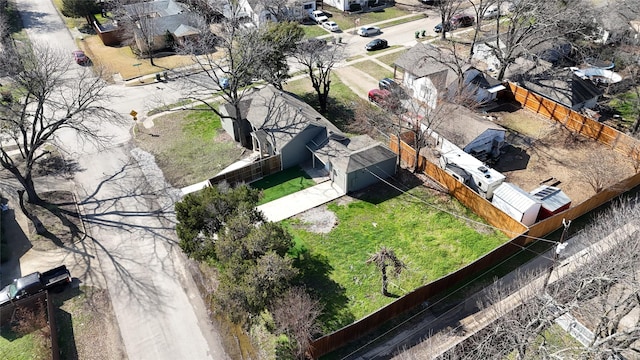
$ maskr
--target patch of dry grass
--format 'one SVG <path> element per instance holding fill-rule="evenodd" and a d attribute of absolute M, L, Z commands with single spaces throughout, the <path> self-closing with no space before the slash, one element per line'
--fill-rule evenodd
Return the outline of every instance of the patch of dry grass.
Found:
<path fill-rule="evenodd" d="M 113 47 L 104 45 L 98 36 L 87 36 L 80 44 L 82 48 L 90 58 L 94 65 L 106 69 L 108 73 L 119 73 L 125 81 L 137 77 L 157 73 L 169 69 L 191 65 L 194 63 L 190 56 L 182 55 L 174 55 L 154 58 L 155 66 L 150 65 L 149 59 L 141 59 L 134 54 L 130 47 L 126 46 Z M 133 65 L 140 64 L 136 66 Z"/>

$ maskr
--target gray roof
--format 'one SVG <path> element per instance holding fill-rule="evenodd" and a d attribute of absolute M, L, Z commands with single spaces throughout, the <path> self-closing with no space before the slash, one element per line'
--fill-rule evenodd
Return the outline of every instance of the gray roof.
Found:
<path fill-rule="evenodd" d="M 513 81 L 518 83 L 525 88 L 571 108 L 576 105 L 598 96 L 603 92 L 594 85 L 590 80 L 578 78 L 570 68 L 555 68 L 544 62 L 527 60 L 518 57 L 515 64 L 509 68 L 508 78 Z"/>
<path fill-rule="evenodd" d="M 487 130 L 506 131 L 504 128 L 488 120 L 481 117 L 476 113 L 463 106 L 448 103 L 442 104 L 441 114 L 448 114 L 443 120 L 435 125 L 434 131 L 457 146 L 463 148 Z"/>
<path fill-rule="evenodd" d="M 157 14 L 158 17 L 164 17 L 179 14 L 185 10 L 182 5 L 178 3 L 173 0 L 161 0 L 157 1 L 140 2 L 128 5 L 124 5 L 124 9 L 129 13 L 137 16 L 153 14 Z"/>
<path fill-rule="evenodd" d="M 331 140 L 326 143 L 321 147 L 315 150 L 314 153 L 321 161 L 326 162 L 330 159 L 334 168 L 338 169 L 345 173 L 348 173 L 372 166 L 386 160 L 396 158 L 396 154 L 367 135 L 358 135 L 343 141 Z"/>
<path fill-rule="evenodd" d="M 438 48 L 428 43 L 418 43 L 397 59 L 394 64 L 417 78 L 427 77 L 431 78 L 434 84 L 439 88 L 443 89 L 457 79 L 457 73 L 444 63 L 451 63 L 455 61 L 450 54 L 445 54 Z M 466 70 L 469 65 L 465 65 L 462 70 Z"/>
<path fill-rule="evenodd" d="M 247 102 L 242 103 L 242 112 L 246 111 L 245 119 L 250 122 L 253 128 L 265 131 L 273 141 L 275 146 L 278 151 L 305 129 L 312 127 L 326 128 L 330 132 L 341 135 L 340 130 L 328 120 L 321 115 L 308 104 L 289 93 L 277 90 L 274 86 L 268 85 L 246 97 Z"/>
<path fill-rule="evenodd" d="M 197 29 L 189 25 L 191 22 L 191 16 L 187 14 L 177 14 L 168 16 L 152 18 L 153 22 L 153 28 L 155 35 L 163 35 L 168 31 L 176 36 L 183 36 L 197 34 L 200 32 Z"/>

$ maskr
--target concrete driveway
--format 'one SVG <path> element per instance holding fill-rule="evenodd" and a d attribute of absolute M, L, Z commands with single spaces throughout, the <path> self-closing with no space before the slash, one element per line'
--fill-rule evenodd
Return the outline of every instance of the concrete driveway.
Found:
<path fill-rule="evenodd" d="M 344 195 L 344 192 L 334 185 L 332 181 L 326 181 L 317 185 L 297 192 L 262 205 L 258 206 L 258 210 L 262 211 L 269 221 L 276 222 L 288 218 L 336 199 Z"/>

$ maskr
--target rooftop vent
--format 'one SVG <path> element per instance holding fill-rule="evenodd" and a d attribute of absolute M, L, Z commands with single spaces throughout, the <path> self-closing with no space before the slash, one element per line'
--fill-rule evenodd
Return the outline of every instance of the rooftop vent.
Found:
<path fill-rule="evenodd" d="M 478 170 L 483 173 L 487 173 L 489 171 L 485 166 L 481 166 L 477 168 L 479 169 Z"/>

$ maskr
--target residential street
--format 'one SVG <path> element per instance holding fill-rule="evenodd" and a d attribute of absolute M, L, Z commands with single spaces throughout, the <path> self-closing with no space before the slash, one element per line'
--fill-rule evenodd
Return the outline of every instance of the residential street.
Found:
<path fill-rule="evenodd" d="M 106 285 L 109 291 L 128 357 L 134 359 L 227 359 L 216 330 L 209 321 L 208 312 L 186 268 L 185 259 L 176 243 L 174 228 L 173 203 L 178 197 L 178 192 L 167 185 L 151 156 L 129 145 L 131 122 L 123 122 L 121 126 L 94 124 L 95 130 L 111 137 L 107 148 L 101 148 L 82 142 L 69 132 L 60 133 L 57 139 L 69 153 L 68 159 L 77 161 L 77 171 L 73 179 L 81 211 L 85 214 L 87 237 L 81 244 L 47 254 L 47 258 L 25 254 L 30 263 L 20 263 L 21 273 L 42 269 L 56 257 L 62 262 L 77 262 L 81 264 L 67 264 L 74 270 L 71 275 L 88 285 Z M 50 1 L 19 0 L 17 4 L 30 39 L 41 44 L 51 44 L 64 53 L 69 54 L 69 62 L 74 62 L 71 53 L 77 46 Z M 175 102 L 179 94 L 161 85 L 151 91 L 149 87 L 126 88 L 120 84 L 111 86 L 109 91 L 117 96 L 108 106 L 124 116 L 134 109 L 142 113 L 165 102 Z"/>

